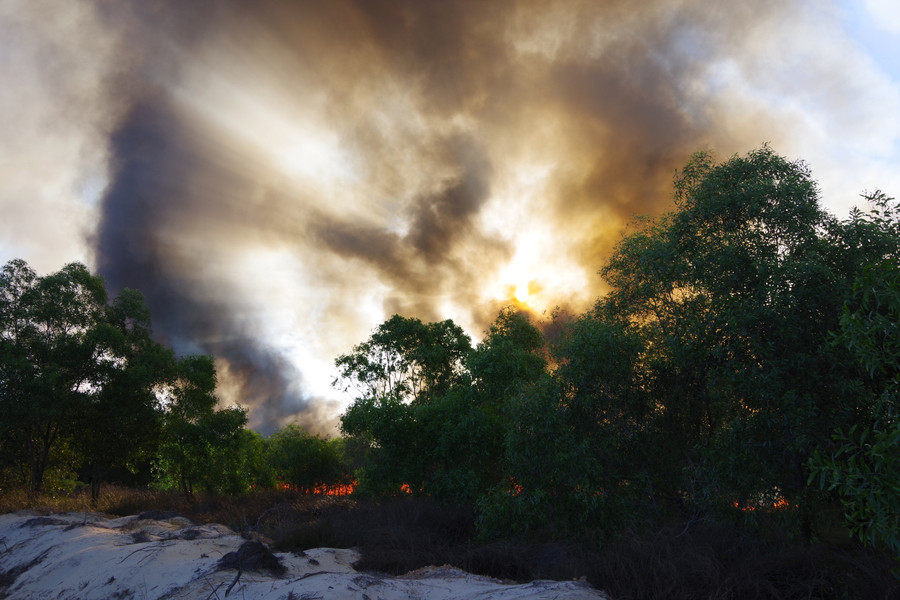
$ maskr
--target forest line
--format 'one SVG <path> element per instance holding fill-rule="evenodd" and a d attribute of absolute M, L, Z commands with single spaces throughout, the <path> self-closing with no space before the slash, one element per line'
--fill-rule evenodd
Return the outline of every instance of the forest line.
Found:
<path fill-rule="evenodd" d="M 708 153 L 696 153 L 674 179 L 674 209 L 665 215 L 635 219 L 600 272 L 611 290 L 582 315 L 557 315 L 552 340 L 522 311 L 503 309 L 477 345 L 452 321 L 429 323 L 396 314 L 336 362 L 339 386 L 355 398 L 341 418 L 342 438 L 326 440 L 289 425 L 267 438 L 246 428 L 245 410 L 217 406 L 215 364 L 211 356 L 179 356 L 153 338 L 149 312 L 139 292 L 126 289 L 110 301 L 102 280 L 77 262 L 41 278 L 21 259 L 7 262 L 0 275 L 0 489 L 64 489 L 84 482 L 96 497 L 103 481 L 197 492 L 240 493 L 283 486 L 299 488 L 351 483 L 361 496 L 422 495 L 476 510 L 479 536 L 599 537 L 669 519 L 753 523 L 772 518 L 798 539 L 810 539 L 839 520 L 863 541 L 900 556 L 900 466 L 897 400 L 900 389 L 900 206 L 880 192 L 865 195 L 871 208 L 839 219 L 820 208 L 817 186 L 806 164 L 782 158 L 766 147 L 718 162 Z"/>

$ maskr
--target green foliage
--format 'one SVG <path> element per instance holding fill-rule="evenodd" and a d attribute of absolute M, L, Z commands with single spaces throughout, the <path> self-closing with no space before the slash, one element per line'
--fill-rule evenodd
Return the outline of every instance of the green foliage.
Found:
<path fill-rule="evenodd" d="M 378 495 L 396 494 L 404 483 L 417 491 L 421 487 L 422 469 L 422 455 L 418 447 L 423 440 L 418 434 L 413 407 L 391 396 L 376 398 L 358 398 L 347 410 L 341 418 L 342 433 L 364 442 L 370 446 L 370 460 L 361 472 L 357 473 L 362 492 Z"/>
<path fill-rule="evenodd" d="M 787 161 L 766 148 L 718 164 L 707 154 L 696 154 L 675 180 L 676 211 L 659 219 L 644 222 L 639 230 L 625 237 L 602 272 L 614 289 L 598 305 L 598 312 L 611 321 L 621 321 L 643 338 L 642 387 L 651 396 L 655 412 L 645 429 L 667 462 L 654 478 L 654 492 L 675 499 L 688 490 L 694 510 L 707 511 L 770 496 L 774 491 L 814 511 L 806 494 L 807 460 L 837 424 L 852 422 L 865 399 L 856 386 L 856 372 L 847 366 L 846 355 L 826 345 L 828 332 L 836 327 L 854 275 L 871 255 L 855 249 L 848 258 L 846 232 L 818 208 L 817 189 L 805 164 Z"/>
<path fill-rule="evenodd" d="M 91 482 L 93 500 L 97 499 L 100 484 L 108 470 L 119 467 L 134 473 L 143 465 L 151 461 L 157 450 L 161 434 L 162 414 L 156 394 L 157 387 L 172 374 L 175 362 L 173 352 L 151 338 L 150 315 L 140 292 L 125 289 L 107 308 L 104 321 L 97 331 L 97 337 L 105 351 L 98 360 L 99 374 L 97 387 L 89 403 L 80 414 L 76 424 L 80 431 L 76 441 L 88 470 Z"/>
<path fill-rule="evenodd" d="M 839 430 L 833 437 L 840 446 L 828 457 L 816 455 L 812 461 L 814 470 L 810 480 L 817 482 L 822 489 L 834 490 L 840 495 L 846 521 L 851 531 L 864 544 L 877 547 L 884 546 L 900 561 L 900 457 L 897 452 L 900 447 L 900 422 L 890 422 L 874 428 L 859 430 L 855 426 L 845 433 Z M 900 576 L 900 566 L 895 572 Z"/>
<path fill-rule="evenodd" d="M 430 411 L 427 406 L 442 399 L 460 380 L 464 360 L 472 348 L 468 337 L 454 322 L 427 323 L 395 315 L 376 329 L 367 341 L 354 347 L 353 353 L 341 356 L 335 361 L 341 376 L 334 383 L 346 390 L 352 387 L 360 394 L 342 417 L 341 426 L 344 433 L 371 446 L 368 463 L 359 474 L 360 486 L 364 493 L 384 494 L 397 493 L 403 485 L 417 492 L 424 490 L 431 471 L 429 463 L 434 458 L 431 446 L 423 432 L 430 428 L 423 416 Z"/>
<path fill-rule="evenodd" d="M 830 453 L 817 454 L 811 462 L 813 469 L 809 482 L 817 482 L 820 488 L 837 491 L 844 507 L 844 516 L 852 532 L 866 545 L 885 546 L 900 560 L 900 422 L 898 412 L 900 401 L 900 269 L 897 262 L 900 246 L 892 245 L 882 261 L 866 267 L 855 282 L 852 296 L 845 307 L 834 343 L 850 350 L 865 374 L 871 399 L 865 424 L 838 429 L 834 436 L 837 447 Z M 882 193 L 873 195 L 873 211 L 868 224 L 875 226 L 879 238 L 894 236 L 894 240 L 900 238 L 900 213 Z M 864 218 L 858 213 L 854 216 L 857 222 Z M 900 567 L 894 572 L 900 576 Z"/>
<path fill-rule="evenodd" d="M 272 464 L 269 441 L 256 431 L 244 428 L 239 432 L 238 449 L 238 464 L 237 468 L 232 476 L 238 480 L 234 486 L 243 492 L 252 489 L 263 490 L 275 488 L 278 481 L 275 469 Z"/>
<path fill-rule="evenodd" d="M 3 368 L 0 401 L 5 416 L 5 436 L 22 450 L 30 469 L 30 486 L 33 491 L 40 490 L 52 451 L 61 437 L 69 434 L 69 423 L 87 401 L 91 383 L 97 378 L 93 358 L 95 346 L 92 334 L 106 299 L 102 281 L 91 277 L 82 265 L 72 264 L 51 275 L 39 278 L 22 260 L 13 260 L 4 266 L 0 284 L 2 331 L 0 351 Z"/>
<path fill-rule="evenodd" d="M 149 338 L 149 314 L 140 295 L 126 289 L 109 305 L 103 280 L 90 274 L 82 264 L 73 263 L 50 275 L 38 277 L 23 260 L 12 260 L 3 267 L 0 284 L 0 407 L 8 417 L 0 428 L 4 451 L 28 465 L 30 489 L 37 491 L 44 485 L 44 476 L 64 446 L 95 466 L 94 477 L 99 483 L 99 463 L 126 465 L 153 447 L 156 404 L 151 388 L 158 382 L 157 367 L 167 359 L 164 350 Z M 70 462 L 72 453 L 64 453 Z"/>
<path fill-rule="evenodd" d="M 394 397 L 408 402 L 425 401 L 446 392 L 460 374 L 463 359 L 471 349 L 469 337 L 450 320 L 437 323 L 423 323 L 419 320 L 395 315 L 376 329 L 367 341 L 354 347 L 351 354 L 339 356 L 335 362 L 340 374 L 334 383 L 346 391 L 352 387 L 364 398 Z"/>
<path fill-rule="evenodd" d="M 32 492 L 81 471 L 91 482 L 92 498 L 96 501 L 102 479 L 112 470 L 135 471 L 155 459 L 162 479 L 190 494 L 195 485 L 205 489 L 234 491 L 248 488 L 248 476 L 242 474 L 241 433 L 247 417 L 242 409 L 215 410 L 215 369 L 212 357 L 186 357 L 176 361 L 173 352 L 152 339 L 150 314 L 139 291 L 125 289 L 109 303 L 102 278 L 91 275 L 83 265 L 75 263 L 45 277 L 38 277 L 23 260 L 7 262 L 0 275 L 0 409 L 7 417 L 0 424 L 0 453 L 7 461 L 2 473 L 8 482 L 21 481 L 25 473 Z"/>
<path fill-rule="evenodd" d="M 512 533 L 542 532 L 549 535 L 563 531 L 575 531 L 596 520 L 604 499 L 597 475 L 602 472 L 585 439 L 579 439 L 569 425 L 565 409 L 559 403 L 560 394 L 550 377 L 543 377 L 541 382 L 511 399 L 506 408 L 509 423 L 504 440 L 504 466 L 507 479 L 498 483 L 479 503 L 478 523 L 481 534 L 488 537 Z"/>
<path fill-rule="evenodd" d="M 341 417 L 342 433 L 370 444 L 366 465 L 358 474 L 362 492 L 380 495 L 395 494 L 403 485 L 412 492 L 470 503 L 500 480 L 503 431 L 502 404 L 514 390 L 535 380 L 545 367 L 542 336 L 524 315 L 507 310 L 501 313 L 478 348 L 472 350 L 468 338 L 453 322 L 428 323 L 394 317 L 379 327 L 368 341 L 355 347 L 353 354 L 337 358 L 346 387 L 362 381 L 361 394 Z"/>
<path fill-rule="evenodd" d="M 598 313 L 587 313 L 564 327 L 558 343 L 553 349 L 553 356 L 558 365 L 555 375 L 559 388 L 559 401 L 574 434 L 589 444 L 592 455 L 598 458 L 604 469 L 618 480 L 625 480 L 628 466 L 643 462 L 648 458 L 645 450 L 653 431 L 647 427 L 652 421 L 653 406 L 643 387 L 641 367 L 644 352 L 643 340 L 639 332 L 631 330 L 622 323 L 610 322 Z"/>
<path fill-rule="evenodd" d="M 502 422 L 500 416 L 478 401 L 478 396 L 469 385 L 459 385 L 445 395 L 417 408 L 416 417 L 422 437 L 427 441 L 421 448 L 424 475 L 422 479 L 422 491 L 434 497 L 449 500 L 465 505 L 472 505 L 477 498 L 503 477 L 501 462 L 502 450 Z"/>
<path fill-rule="evenodd" d="M 643 348 L 640 337 L 620 323 L 606 322 L 600 314 L 588 313 L 563 326 L 558 342 L 550 351 L 557 367 L 552 375 L 545 371 L 529 385 L 521 388 L 504 402 L 503 468 L 506 478 L 479 500 L 479 530 L 485 537 L 501 536 L 510 531 L 555 536 L 595 537 L 600 529 L 608 531 L 631 524 L 643 506 L 645 473 L 636 472 L 636 464 L 650 470 L 652 431 L 647 428 L 649 401 L 641 389 L 637 367 Z"/>
<path fill-rule="evenodd" d="M 520 387 L 529 385 L 537 381 L 547 366 L 543 352 L 545 343 L 540 332 L 530 321 L 527 314 L 508 308 L 501 311 L 496 319 L 487 331 L 484 339 L 468 357 L 466 365 L 471 375 L 473 384 L 482 403 L 502 405 L 504 399 L 516 393 Z"/>
<path fill-rule="evenodd" d="M 177 361 L 175 378 L 166 389 L 166 409 L 163 418 L 162 441 L 155 466 L 159 483 L 164 489 L 173 487 L 190 496 L 198 489 L 214 492 L 244 492 L 249 485 L 247 478 L 240 475 L 239 470 L 242 466 L 241 432 L 246 422 L 246 411 L 239 407 L 216 409 L 217 400 L 214 394 L 216 379 L 214 360 L 211 356 L 188 356 Z"/>
<path fill-rule="evenodd" d="M 840 333 L 835 338 L 836 343 L 846 346 L 853 354 L 869 378 L 870 387 L 877 395 L 877 400 L 872 409 L 872 417 L 878 422 L 893 422 L 900 414 L 900 407 L 897 403 L 900 395 L 900 317 L 900 265 L 894 260 L 871 265 L 865 269 L 855 283 L 853 297 L 846 307 L 842 316 Z"/>
<path fill-rule="evenodd" d="M 276 431 L 268 440 L 269 450 L 269 461 L 273 469 L 275 479 L 281 483 L 291 486 L 296 489 L 309 489 L 321 484 L 332 484 L 341 481 L 347 473 L 343 458 L 341 445 L 337 442 L 312 435 L 297 425 L 291 424 Z"/>

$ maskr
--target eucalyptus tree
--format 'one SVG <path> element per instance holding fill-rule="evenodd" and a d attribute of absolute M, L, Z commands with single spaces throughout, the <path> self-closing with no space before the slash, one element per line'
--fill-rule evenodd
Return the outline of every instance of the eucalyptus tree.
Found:
<path fill-rule="evenodd" d="M 309 433 L 296 424 L 289 424 L 279 429 L 267 439 L 268 451 L 268 460 L 274 471 L 274 476 L 280 483 L 301 489 L 310 489 L 321 484 L 333 484 L 341 481 L 346 474 L 346 470 L 340 447 L 336 440 L 329 440 Z"/>
<path fill-rule="evenodd" d="M 855 280 L 852 294 L 846 303 L 833 343 L 850 351 L 861 372 L 861 378 L 871 399 L 861 421 L 849 426 L 843 424 L 834 434 L 834 447 L 822 449 L 811 462 L 813 469 L 809 482 L 839 494 L 845 519 L 852 532 L 867 545 L 887 547 L 900 561 L 900 412 L 900 205 L 880 192 L 869 195 L 871 210 L 867 215 L 857 210 L 845 225 L 856 232 L 863 231 L 864 235 L 855 237 L 864 241 L 870 252 L 880 252 Z M 900 565 L 894 573 L 900 576 Z"/>
<path fill-rule="evenodd" d="M 215 394 L 217 379 L 214 357 L 205 355 L 190 355 L 178 359 L 173 378 L 166 383 L 162 393 L 164 408 L 162 419 L 162 440 L 156 462 L 157 475 L 161 486 L 175 488 L 190 497 L 198 490 L 235 492 L 243 491 L 244 483 L 235 473 L 243 462 L 242 443 L 249 441 L 242 438 L 242 432 L 247 421 L 246 410 L 240 407 L 217 408 L 218 400 Z"/>
<path fill-rule="evenodd" d="M 150 464 L 159 447 L 163 412 L 158 395 L 166 381 L 173 377 L 176 363 L 173 351 L 152 338 L 151 316 L 142 295 L 135 290 L 125 289 L 106 307 L 103 320 L 98 326 L 95 335 L 98 345 L 96 360 L 97 376 L 94 392 L 77 417 L 75 424 L 79 430 L 73 441 L 82 454 L 91 487 L 92 499 L 97 500 L 101 483 L 111 468 L 122 468 L 134 473 Z"/>
<path fill-rule="evenodd" d="M 355 346 L 350 354 L 339 356 L 335 361 L 339 374 L 333 385 L 347 391 L 354 389 L 358 395 L 341 418 L 341 429 L 347 435 L 362 439 L 371 446 L 371 462 L 361 474 L 361 489 L 381 494 L 395 492 L 404 484 L 413 490 L 421 490 L 429 474 L 427 457 L 431 454 L 430 440 L 424 434 L 420 414 L 421 408 L 438 401 L 463 379 L 465 358 L 471 350 L 471 341 L 462 329 L 450 320 L 428 323 L 415 319 L 395 315 L 375 329 L 369 339 Z"/>
<path fill-rule="evenodd" d="M 835 329 L 856 273 L 869 258 L 867 251 L 848 247 L 847 230 L 820 208 L 817 186 L 804 162 L 785 160 L 766 147 L 719 163 L 706 153 L 697 153 L 675 179 L 675 211 L 661 217 L 640 222 L 639 229 L 626 235 L 601 273 L 613 289 L 598 304 L 598 313 L 608 320 L 622 322 L 644 339 L 643 372 L 647 374 L 644 385 L 655 406 L 652 426 L 658 433 L 659 471 L 673 476 L 657 481 L 657 491 L 680 503 L 685 494 L 701 506 L 765 503 L 782 496 L 811 510 L 805 497 L 809 457 L 836 425 L 853 420 L 865 398 L 859 391 L 847 354 L 827 344 L 829 332 Z"/>
<path fill-rule="evenodd" d="M 471 348 L 471 341 L 462 329 L 450 320 L 440 322 L 424 323 L 418 319 L 394 315 L 375 329 L 368 340 L 355 346 L 351 353 L 339 356 L 335 361 L 339 374 L 333 385 L 347 391 L 354 389 L 359 398 L 372 399 L 391 397 L 406 403 L 423 402 L 447 391 L 461 373 L 464 360 Z"/>
<path fill-rule="evenodd" d="M 469 338 L 453 322 L 427 323 L 395 316 L 377 328 L 369 340 L 356 346 L 353 353 L 336 359 L 342 377 L 336 382 L 346 389 L 355 385 L 360 394 L 341 417 L 343 433 L 369 442 L 368 460 L 360 475 L 361 490 L 379 494 L 395 493 L 403 483 L 413 493 L 422 493 L 471 505 L 495 487 L 509 487 L 504 460 L 504 442 L 508 429 L 508 404 L 524 390 L 536 383 L 547 369 L 546 348 L 541 332 L 521 313 L 509 309 L 501 311 L 476 348 L 471 348 Z"/>
<path fill-rule="evenodd" d="M 525 313 L 508 308 L 501 310 L 484 334 L 483 338 L 465 359 L 466 376 L 459 384 L 438 400 L 420 408 L 419 418 L 429 443 L 428 452 L 430 475 L 427 480 L 426 490 L 433 494 L 471 505 L 497 490 L 509 491 L 511 483 L 510 463 L 507 459 L 506 444 L 515 427 L 513 406 L 525 391 L 537 384 L 547 369 L 546 345 L 542 334 Z"/>
<path fill-rule="evenodd" d="M 23 260 L 12 260 L 5 265 L 0 276 L 0 397 L 0 410 L 4 415 L 4 443 L 17 447 L 28 466 L 30 490 L 40 491 L 53 452 L 63 440 L 75 433 L 74 423 L 89 403 L 101 378 L 97 357 L 103 353 L 96 331 L 103 320 L 107 297 L 103 280 L 90 274 L 84 265 L 73 263 L 56 272 L 40 278 Z"/>

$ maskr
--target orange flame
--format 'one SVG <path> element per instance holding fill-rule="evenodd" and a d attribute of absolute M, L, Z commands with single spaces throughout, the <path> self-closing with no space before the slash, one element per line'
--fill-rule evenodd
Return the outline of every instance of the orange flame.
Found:
<path fill-rule="evenodd" d="M 757 510 L 761 510 L 765 512 L 774 512 L 788 509 L 791 506 L 785 497 L 779 497 L 769 506 L 753 504 L 743 504 L 737 500 L 732 503 L 734 507 L 744 512 L 753 512 Z"/>
<path fill-rule="evenodd" d="M 327 484 L 321 483 L 311 487 L 302 487 L 287 483 L 280 484 L 281 489 L 295 491 L 299 493 L 310 495 L 339 496 L 347 496 L 352 494 L 358 486 L 358 481 L 354 479 L 346 483 Z"/>

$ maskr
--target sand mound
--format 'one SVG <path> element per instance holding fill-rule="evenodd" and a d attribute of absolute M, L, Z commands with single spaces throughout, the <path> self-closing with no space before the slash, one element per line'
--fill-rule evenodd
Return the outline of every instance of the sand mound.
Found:
<path fill-rule="evenodd" d="M 486 600 L 600 600 L 608 597 L 583 582 L 536 581 L 528 584 L 511 585 L 485 577 L 472 575 L 449 566 L 423 568 L 398 578 L 358 572 L 352 566 L 360 558 L 354 550 L 321 548 L 298 553 L 272 553 L 264 543 L 245 540 L 224 525 L 200 525 L 178 514 L 150 513 L 116 519 L 96 513 L 70 513 L 47 516 L 21 512 L 0 516 L 0 598 L 101 600 L 135 598 L 150 600 L 249 598 L 261 600 L 285 600 L 289 598 L 370 599 L 398 600 L 418 597 L 424 600 L 460 600 L 475 597 Z"/>

